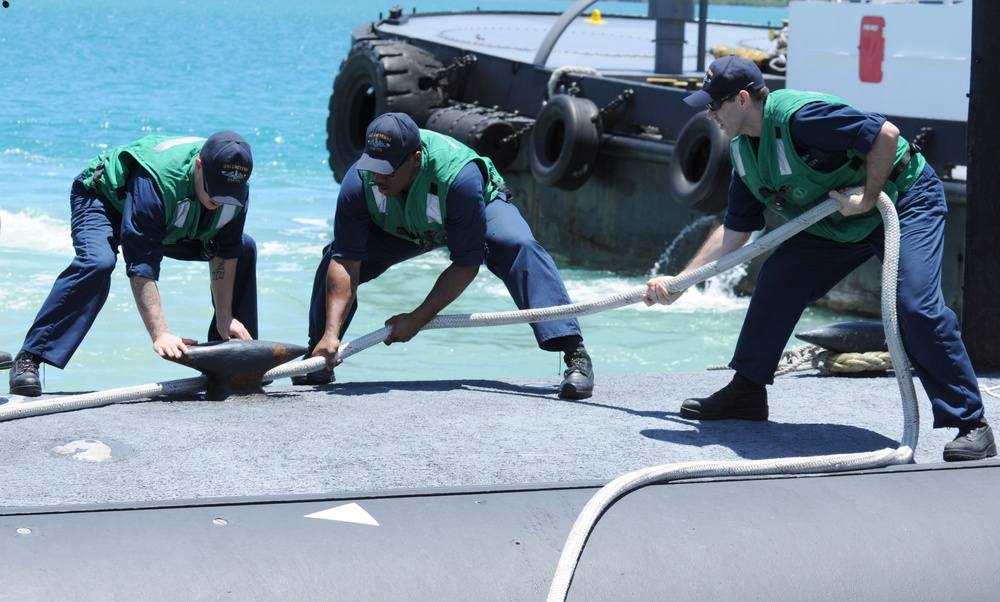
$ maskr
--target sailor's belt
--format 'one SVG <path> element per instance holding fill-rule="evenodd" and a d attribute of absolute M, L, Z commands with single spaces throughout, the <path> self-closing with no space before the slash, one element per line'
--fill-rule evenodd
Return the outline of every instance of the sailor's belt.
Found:
<path fill-rule="evenodd" d="M 888 177 L 888 181 L 896 182 L 897 178 L 899 178 L 908 165 L 914 154 L 918 153 L 919 149 L 915 147 L 912 143 L 902 157 L 895 164 Z"/>
<path fill-rule="evenodd" d="M 90 186 L 90 191 L 96 194 L 100 194 L 100 191 L 98 187 L 105 171 L 105 167 L 106 159 L 101 161 L 94 170 Z M 114 190 L 119 201 L 124 201 L 127 195 L 125 186 L 123 185 Z"/>

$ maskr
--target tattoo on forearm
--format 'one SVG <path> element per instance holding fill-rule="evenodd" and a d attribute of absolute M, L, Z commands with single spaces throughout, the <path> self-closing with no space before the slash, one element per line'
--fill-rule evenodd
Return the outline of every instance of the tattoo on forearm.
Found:
<path fill-rule="evenodd" d="M 136 299 L 140 309 L 147 312 L 156 306 L 158 301 L 156 292 L 154 288 L 149 286 L 142 286 L 138 292 Z"/>
<path fill-rule="evenodd" d="M 212 281 L 222 280 L 225 275 L 225 264 L 223 260 L 218 260 L 212 268 L 211 277 Z"/>
<path fill-rule="evenodd" d="M 155 285 L 150 281 L 137 281 L 133 280 L 133 290 L 136 303 L 151 335 L 154 339 L 161 333 L 168 331 L 167 324 L 160 308 L 158 291 Z"/>
<path fill-rule="evenodd" d="M 148 326 L 151 336 L 154 338 L 163 333 L 168 331 L 168 327 L 162 314 L 151 316 Z"/>

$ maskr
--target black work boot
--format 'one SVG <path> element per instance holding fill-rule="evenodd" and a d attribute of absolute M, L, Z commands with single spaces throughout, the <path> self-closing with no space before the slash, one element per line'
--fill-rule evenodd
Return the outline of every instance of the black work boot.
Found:
<path fill-rule="evenodd" d="M 324 368 L 302 375 L 293 376 L 291 379 L 293 386 L 309 386 L 330 384 L 335 381 L 334 370 L 329 368 Z M 312 344 L 307 349 L 303 359 L 310 359 L 313 351 Z"/>
<path fill-rule="evenodd" d="M 302 375 L 293 376 L 291 379 L 293 385 L 297 386 L 320 385 L 330 384 L 335 381 L 335 378 L 333 369 L 324 369 L 319 370 Z"/>
<path fill-rule="evenodd" d="M 684 401 L 681 406 L 680 415 L 687 419 L 706 420 L 737 419 L 761 421 L 768 419 L 768 409 L 766 387 L 753 382 L 737 373 L 729 384 L 707 398 L 691 398 Z"/>
<path fill-rule="evenodd" d="M 0 351 L 0 370 L 5 370 L 11 368 L 13 364 L 12 358 L 10 354 L 4 351 Z"/>
<path fill-rule="evenodd" d="M 563 375 L 564 377 L 560 387 L 559 397 L 569 399 L 583 399 L 591 397 L 594 384 L 594 374 L 591 360 L 581 341 L 564 352 L 564 360 L 567 367 Z"/>
<path fill-rule="evenodd" d="M 36 397 L 42 395 L 42 390 L 39 375 L 40 358 L 34 354 L 21 350 L 13 360 L 14 364 L 9 373 L 9 390 L 11 394 L 21 395 L 31 397 Z"/>
<path fill-rule="evenodd" d="M 946 462 L 984 459 L 990 457 L 996 456 L 997 452 L 994 437 L 990 426 L 983 416 L 978 422 L 959 428 L 958 434 L 955 439 L 944 446 L 943 458 Z"/>

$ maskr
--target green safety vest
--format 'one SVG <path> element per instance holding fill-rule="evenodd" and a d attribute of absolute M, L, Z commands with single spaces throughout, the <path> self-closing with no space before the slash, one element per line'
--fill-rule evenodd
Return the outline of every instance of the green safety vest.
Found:
<path fill-rule="evenodd" d="M 400 195 L 388 197 L 378 191 L 373 174 L 365 170 L 360 171 L 369 212 L 375 224 L 383 230 L 398 237 L 415 242 L 427 250 L 446 243 L 447 197 L 452 183 L 467 163 L 475 162 L 484 176 L 484 197 L 486 205 L 492 202 L 505 187 L 503 179 L 489 158 L 479 156 L 473 150 L 451 137 L 428 130 L 420 130 L 422 158 L 420 171 L 404 199 Z"/>
<path fill-rule="evenodd" d="M 848 161 L 831 173 L 820 172 L 807 165 L 795 150 L 788 125 L 793 114 L 806 104 L 816 101 L 849 104 L 832 95 L 784 89 L 769 93 L 766 100 L 759 146 L 755 149 L 747 135 L 739 135 L 730 142 L 730 155 L 734 169 L 755 196 L 771 209 L 787 219 L 795 218 L 828 198 L 828 191 L 864 185 L 866 173 L 863 154 L 848 150 Z M 824 238 L 841 242 L 856 242 L 863 239 L 881 224 L 881 216 L 876 208 L 863 214 L 846 216 L 836 212 L 809 227 L 806 231 Z M 895 204 L 900 192 L 908 189 L 924 169 L 925 159 L 918 153 L 914 155 L 896 181 L 886 181 L 884 191 Z M 909 142 L 899 136 L 895 161 L 900 160 L 909 148 Z"/>
<path fill-rule="evenodd" d="M 91 161 L 86 168 L 83 185 L 107 198 L 119 212 L 124 212 L 125 196 L 125 184 L 131 168 L 136 162 L 147 170 L 155 182 L 164 204 L 166 236 L 162 244 L 172 244 L 182 240 L 198 240 L 205 242 L 211 240 L 220 229 L 235 218 L 244 208 L 239 206 L 224 204 L 215 209 L 207 229 L 198 230 L 202 212 L 209 211 L 197 198 L 194 181 L 195 161 L 206 139 L 198 137 L 146 136 L 134 142 L 117 147 Z"/>

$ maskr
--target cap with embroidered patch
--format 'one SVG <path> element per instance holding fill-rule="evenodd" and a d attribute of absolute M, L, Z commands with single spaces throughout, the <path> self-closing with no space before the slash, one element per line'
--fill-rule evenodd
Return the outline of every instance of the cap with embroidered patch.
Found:
<path fill-rule="evenodd" d="M 713 61 L 708 69 L 701 89 L 684 98 L 685 103 L 693 107 L 703 107 L 714 101 L 727 98 L 742 90 L 757 90 L 765 86 L 763 76 L 758 66 L 752 61 L 731 54 Z"/>
<path fill-rule="evenodd" d="M 421 142 L 419 128 L 409 116 L 403 113 L 386 113 L 375 118 L 368 127 L 366 135 L 366 150 L 358 162 L 359 169 L 385 175 L 393 173 L 406 158 L 421 147 Z"/>
<path fill-rule="evenodd" d="M 250 146 L 240 135 L 230 131 L 224 131 L 214 134 L 206 140 L 200 152 L 202 171 L 205 191 L 213 201 L 224 204 L 243 206 L 248 196 L 247 183 L 253 168 L 253 161 Z"/>

